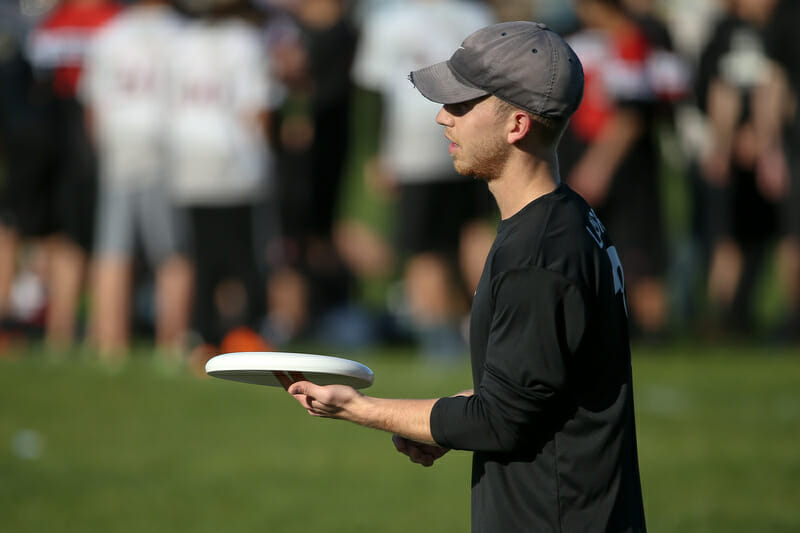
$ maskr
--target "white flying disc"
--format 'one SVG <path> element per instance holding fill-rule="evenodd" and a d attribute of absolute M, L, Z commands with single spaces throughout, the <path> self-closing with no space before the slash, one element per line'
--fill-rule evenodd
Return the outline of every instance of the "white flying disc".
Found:
<path fill-rule="evenodd" d="M 205 367 L 207 374 L 214 377 L 253 384 L 279 387 L 283 387 L 285 383 L 306 380 L 319 385 L 344 384 L 357 388 L 369 387 L 374 382 L 374 375 L 371 369 L 360 363 L 347 359 L 320 355 L 279 352 L 238 352 L 219 355 L 209 360 Z"/>

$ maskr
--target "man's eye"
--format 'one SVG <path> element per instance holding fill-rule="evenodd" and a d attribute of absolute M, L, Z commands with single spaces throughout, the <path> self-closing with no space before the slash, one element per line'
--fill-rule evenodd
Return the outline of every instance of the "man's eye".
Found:
<path fill-rule="evenodd" d="M 474 99 L 462 102 L 451 104 L 446 104 L 445 107 L 449 113 L 454 115 L 459 116 L 463 115 L 467 113 L 478 104 L 489 97 L 489 95 L 485 95 Z"/>
<path fill-rule="evenodd" d="M 455 115 L 462 115 L 469 111 L 470 108 L 472 107 L 470 102 L 460 102 L 462 103 L 450 104 L 445 106 L 449 112 Z"/>

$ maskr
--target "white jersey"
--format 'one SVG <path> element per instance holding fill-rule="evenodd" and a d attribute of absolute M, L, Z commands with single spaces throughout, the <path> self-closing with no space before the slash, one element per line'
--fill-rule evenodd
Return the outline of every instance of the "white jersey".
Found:
<path fill-rule="evenodd" d="M 101 179 L 130 186 L 145 185 L 163 177 L 164 141 L 168 76 L 164 54 L 169 48 L 182 19 L 169 6 L 143 5 L 129 8 L 100 30 L 90 47 L 81 81 L 80 94 L 85 103 L 92 109 L 94 135 L 98 146 Z"/>
<path fill-rule="evenodd" d="M 272 158 L 260 118 L 261 114 L 277 106 L 282 92 L 271 73 L 269 59 L 259 33 L 255 28 L 236 18 L 213 22 L 201 21 L 185 25 L 169 55 L 171 78 L 169 142 L 173 191 L 177 202 L 186 205 L 224 206 L 253 202 L 265 191 Z"/>
<path fill-rule="evenodd" d="M 490 10 L 476 2 L 449 0 L 431 1 L 403 2 L 371 13 L 362 25 L 362 35 L 354 66 L 353 77 L 358 85 L 383 93 L 385 106 L 381 148 L 382 155 L 398 181 L 408 183 L 452 176 L 456 178 L 442 127 L 436 123 L 435 118 L 441 106 L 422 97 L 407 79 L 411 71 L 448 59 L 469 33 L 494 22 Z"/>

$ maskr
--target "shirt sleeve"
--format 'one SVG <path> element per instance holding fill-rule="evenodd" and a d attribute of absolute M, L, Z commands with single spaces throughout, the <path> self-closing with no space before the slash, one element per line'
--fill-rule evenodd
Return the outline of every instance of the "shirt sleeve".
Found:
<path fill-rule="evenodd" d="M 434 406 L 431 416 L 432 435 L 437 443 L 448 448 L 490 452 L 511 452 L 517 450 L 522 443 L 536 438 L 537 431 L 545 431 L 566 388 L 568 359 L 580 345 L 586 326 L 586 305 L 578 287 L 559 274 L 536 268 L 506 272 L 493 281 L 494 309 L 482 380 L 472 397 L 441 398 Z"/>
<path fill-rule="evenodd" d="M 249 27 L 236 25 L 237 33 L 231 32 L 228 44 L 232 52 L 230 56 L 232 63 L 230 71 L 236 81 L 231 85 L 234 89 L 234 101 L 237 109 L 244 112 L 252 112 L 263 111 L 269 103 L 269 77 L 267 56 L 257 33 Z"/>
<path fill-rule="evenodd" d="M 99 33 L 87 48 L 81 76 L 78 83 L 77 92 L 77 96 L 84 104 L 92 106 L 98 105 L 99 101 L 104 95 L 106 91 L 106 87 L 104 87 L 106 80 L 103 74 L 109 71 L 109 67 L 108 63 L 106 50 L 115 46 L 107 35 L 107 31 L 101 30 Z"/>
<path fill-rule="evenodd" d="M 377 91 L 383 90 L 388 80 L 395 82 L 403 81 L 392 79 L 395 67 L 393 47 L 395 46 L 393 28 L 385 14 L 380 12 L 371 16 L 363 26 L 353 63 L 352 74 L 354 81 L 360 86 Z"/>

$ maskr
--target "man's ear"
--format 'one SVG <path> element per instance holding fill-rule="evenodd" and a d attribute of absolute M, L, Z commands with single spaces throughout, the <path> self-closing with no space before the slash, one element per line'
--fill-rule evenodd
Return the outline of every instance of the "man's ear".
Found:
<path fill-rule="evenodd" d="M 528 134 L 532 126 L 532 119 L 528 114 L 522 111 L 514 111 L 509 118 L 510 126 L 507 136 L 507 141 L 511 144 L 515 144 L 524 139 Z"/>

